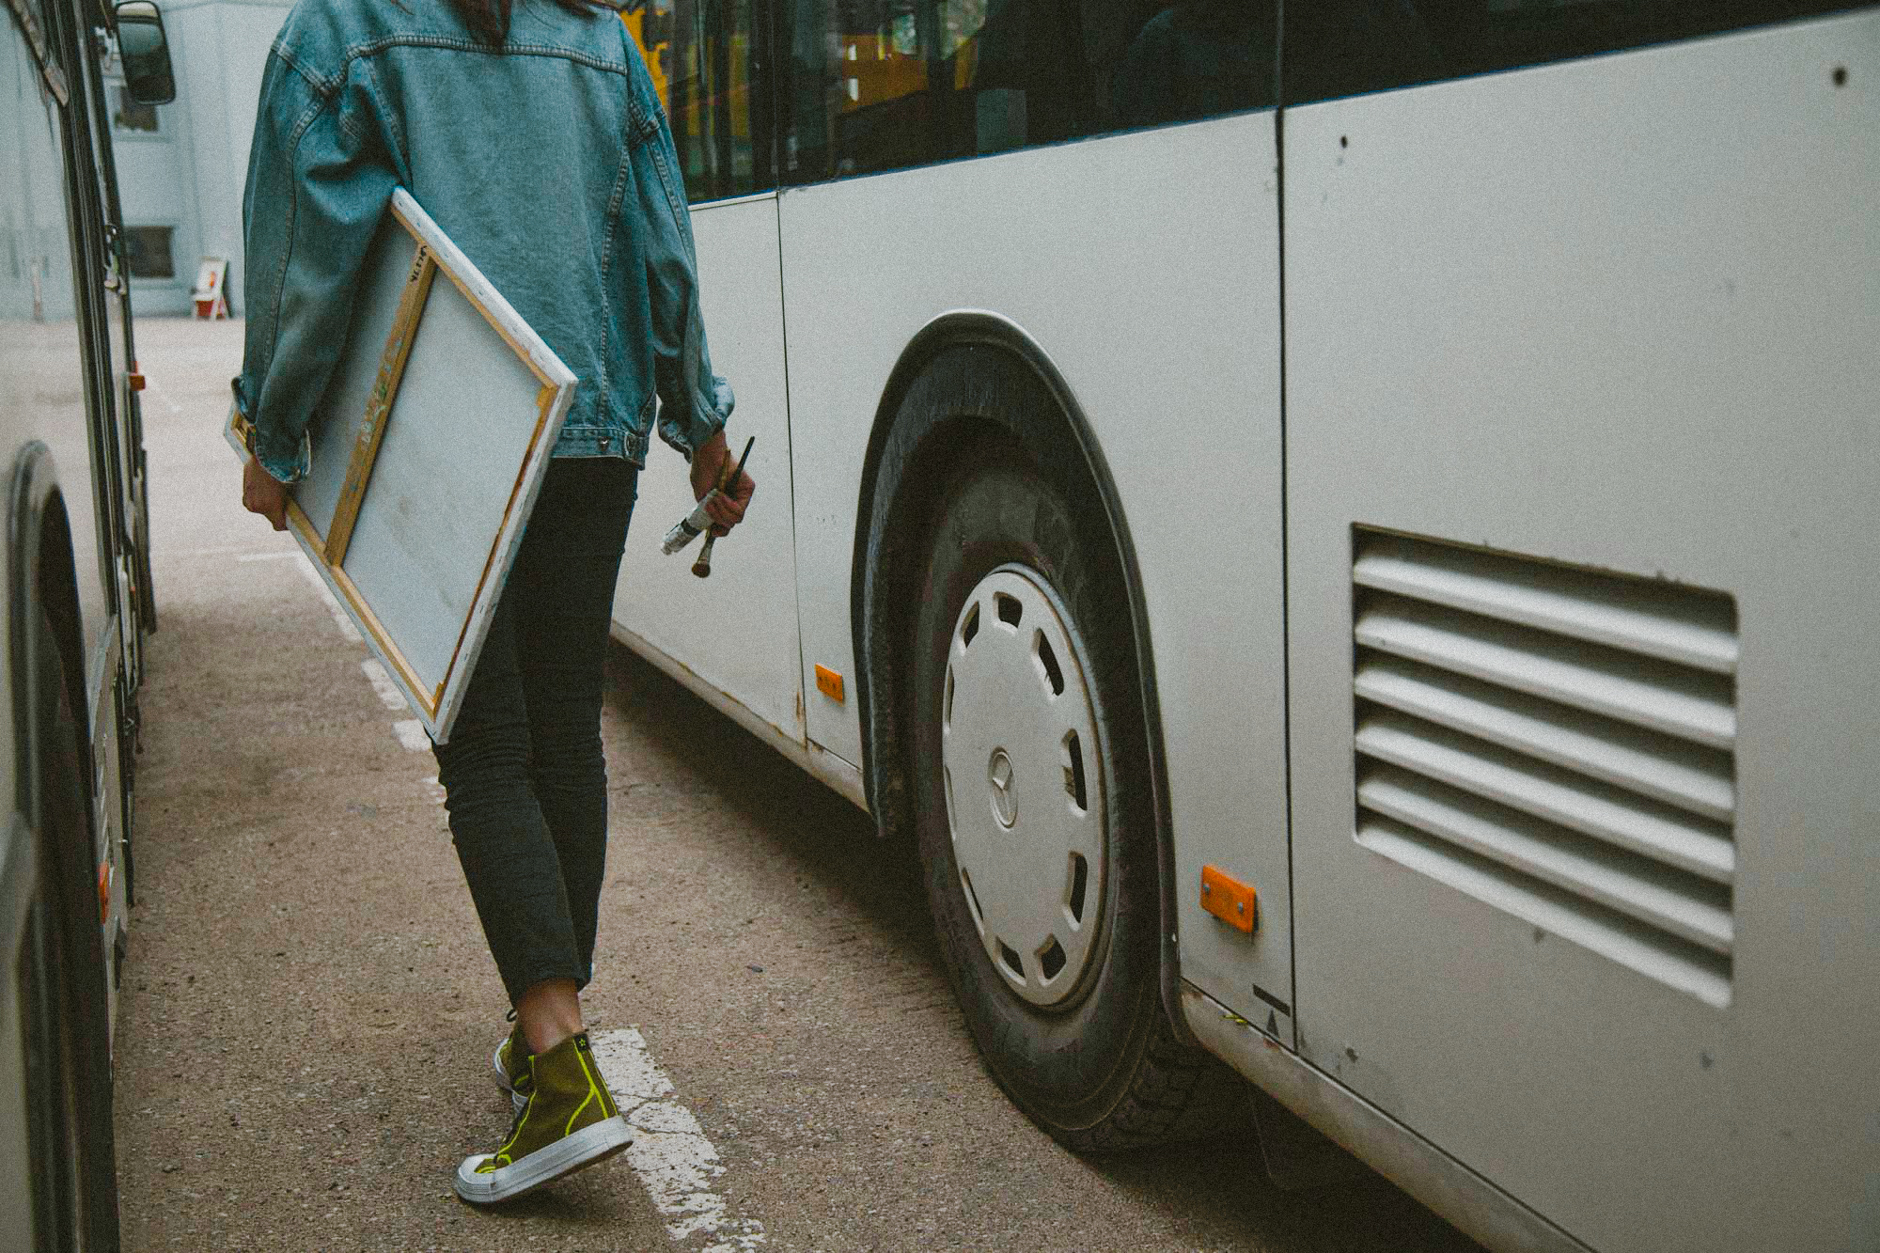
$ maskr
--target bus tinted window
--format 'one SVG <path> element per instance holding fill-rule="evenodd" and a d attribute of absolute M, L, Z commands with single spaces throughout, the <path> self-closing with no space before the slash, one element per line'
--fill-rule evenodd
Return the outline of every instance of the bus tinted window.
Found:
<path fill-rule="evenodd" d="M 785 8 L 783 179 L 799 183 L 1014 149 L 1112 131 L 1271 105 L 1275 95 L 1275 6 L 1272 0 L 947 0 L 796 0 Z"/>
<path fill-rule="evenodd" d="M 771 157 L 769 110 L 771 91 L 762 71 L 762 21 L 769 8 L 758 0 L 631 0 L 622 9 L 622 18 L 646 57 L 655 86 L 667 110 L 690 201 L 696 203 L 766 190 L 776 186 Z"/>
<path fill-rule="evenodd" d="M 1684 0 L 1316 0 L 1286 5 L 1286 53 L 1283 75 L 1285 103 L 1294 104 L 1625 49 L 1848 8 L 1844 0 L 1721 0 L 1700 4 Z"/>

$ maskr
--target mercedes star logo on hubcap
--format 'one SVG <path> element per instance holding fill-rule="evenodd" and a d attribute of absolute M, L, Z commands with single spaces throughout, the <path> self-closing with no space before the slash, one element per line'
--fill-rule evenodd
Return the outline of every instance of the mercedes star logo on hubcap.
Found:
<path fill-rule="evenodd" d="M 993 750 L 988 772 L 993 810 L 996 818 L 1002 826 L 1009 829 L 1015 824 L 1017 804 L 1013 789 L 1014 772 L 1012 762 L 1003 748 Z"/>

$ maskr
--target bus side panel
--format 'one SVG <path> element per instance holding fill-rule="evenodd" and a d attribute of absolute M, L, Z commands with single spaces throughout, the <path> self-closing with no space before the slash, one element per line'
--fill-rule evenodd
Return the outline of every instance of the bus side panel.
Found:
<path fill-rule="evenodd" d="M 1873 1186 L 1879 923 L 1880 580 L 1880 439 L 1880 16 L 1871 13 L 1304 107 L 1286 114 L 1290 651 L 1299 1038 L 1306 1058 L 1599 1250 L 1869 1249 L 1880 1236 Z M 1629 963 L 1521 915 L 1482 860 L 1451 852 L 1402 856 L 1435 841 L 1359 844 L 1353 655 L 1355 526 L 1455 542 L 1466 565 L 1487 549 L 1654 580 L 1623 585 L 1649 599 L 1684 584 L 1733 597 L 1736 668 L 1731 950 L 1704 996 L 1671 985 L 1668 965 Z M 1574 896 L 1554 916 L 1572 927 L 1601 912 Z"/>
<path fill-rule="evenodd" d="M 91 419 L 86 384 L 89 366 L 84 350 L 86 312 L 73 288 L 75 256 L 83 256 L 73 237 L 60 128 L 65 124 L 58 105 L 43 89 L 38 67 L 9 19 L 9 38 L 0 63 L 0 98 L 22 105 L 0 113 L 0 454 L 0 463 L 10 471 L 27 442 L 42 439 L 52 450 L 69 517 L 84 635 L 82 646 L 91 711 L 74 711 L 82 723 L 88 712 L 115 709 L 111 672 L 105 665 L 112 611 L 92 486 Z M 100 828 L 100 862 L 115 861 L 120 811 L 114 796 L 105 808 L 109 826 Z M 70 86 L 75 110 L 83 83 L 75 80 Z"/>
<path fill-rule="evenodd" d="M 748 471 L 759 484 L 748 519 L 715 548 L 711 575 L 702 581 L 690 573 L 702 541 L 670 557 L 660 553 L 660 539 L 694 504 L 684 461 L 656 439 L 648 457 L 615 600 L 615 624 L 690 668 L 706 682 L 737 701 L 795 744 L 803 741 L 791 504 L 791 442 L 786 408 L 776 202 L 764 199 L 704 207 L 693 212 L 703 304 L 714 368 L 733 384 L 737 402 L 727 432 L 734 458 L 755 435 Z"/>
<path fill-rule="evenodd" d="M 36 379 L 67 381 L 82 378 L 74 330 L 54 361 L 41 364 L 32 313 L 41 255 L 50 256 L 52 243 L 62 244 L 62 216 L 43 224 L 37 218 L 62 208 L 56 135 L 47 122 L 52 107 L 38 108 L 37 69 L 15 24 L 0 22 L 0 99 L 10 103 L 0 114 L 0 393 L 0 448 L 9 471 L 24 430 L 26 405 Z M 21 970 L 30 968 L 33 933 L 26 925 L 37 874 L 32 834 L 19 810 L 16 771 L 18 745 L 13 713 L 10 627 L 0 619 L 0 699 L 7 713 L 0 720 L 0 790 L 6 817 L 0 824 L 0 1230 L 30 1234 L 33 1222 L 33 1155 L 27 1116 Z M 0 543 L 0 587 L 11 587 L 12 557 Z"/>
<path fill-rule="evenodd" d="M 860 474 L 871 425 L 891 371 L 910 339 L 937 316 L 982 309 L 1013 321 L 1049 355 L 1091 424 L 1116 485 L 1140 565 L 1156 667 L 1176 842 L 1183 973 L 1223 1002 L 1266 1023 L 1252 985 L 1289 1000 L 1290 970 L 1283 762 L 1278 386 L 1277 211 L 1274 117 L 1265 112 L 789 191 L 781 198 L 804 660 L 853 676 L 849 581 Z M 1201 864 L 1212 861 L 1260 891 L 1263 928 L 1251 939 L 1199 911 Z M 858 764 L 861 742 L 853 695 L 844 703 L 810 689 L 808 738 Z"/>
<path fill-rule="evenodd" d="M 43 89 L 40 71 L 13 17 L 0 22 L 0 160 L 0 474 L 9 485 L 20 464 L 20 451 L 49 426 L 71 424 L 78 431 L 80 484 L 86 464 L 86 362 L 74 295 L 71 239 L 59 107 Z M 13 671 L 10 615 L 0 631 L 0 791 L 6 816 L 0 831 L 0 1130 L 0 1229 L 25 1242 L 33 1238 L 35 1177 L 45 1167 L 29 1134 L 24 1030 L 31 1017 L 43 1025 L 47 990 L 35 953 L 44 919 L 29 920 L 41 868 L 27 821 L 21 811 L 16 765 L 22 729 L 15 725 L 12 683 L 24 679 Z M 0 543 L 0 587 L 13 588 L 16 555 Z"/>
<path fill-rule="evenodd" d="M 86 391 L 70 405 L 61 400 L 37 412 L 37 435 L 49 446 L 68 515 L 81 618 L 86 709 L 72 711 L 90 738 L 95 847 L 93 861 L 101 878 L 101 941 L 106 958 L 108 1011 L 114 1022 L 116 979 L 110 967 L 128 922 L 124 913 L 123 823 L 125 816 L 119 776 L 123 666 L 121 606 L 125 571 L 117 541 L 122 522 L 117 371 L 126 363 L 114 360 L 108 308 L 117 297 L 105 288 L 109 268 L 97 132 L 90 119 L 93 102 L 89 80 L 98 70 L 89 60 L 71 74 L 67 125 L 74 159 L 67 191 L 80 233 L 72 257 L 81 287 L 74 311 L 90 348 Z M 71 33 L 77 49 L 87 49 L 92 38 L 79 13 L 70 10 L 61 20 L 82 24 Z"/>

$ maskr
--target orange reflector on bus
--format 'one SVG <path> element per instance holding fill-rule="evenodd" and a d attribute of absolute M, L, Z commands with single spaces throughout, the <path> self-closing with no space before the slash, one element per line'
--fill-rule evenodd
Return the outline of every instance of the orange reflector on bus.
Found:
<path fill-rule="evenodd" d="M 1206 911 L 1241 931 L 1251 934 L 1256 925 L 1258 916 L 1257 895 L 1254 888 L 1231 877 L 1217 867 L 1211 865 L 1202 867 L 1201 902 Z"/>
<path fill-rule="evenodd" d="M 108 921 L 109 911 L 111 866 L 108 861 L 100 866 L 98 874 L 98 893 L 101 925 Z"/>
<path fill-rule="evenodd" d="M 845 700 L 844 678 L 841 674 L 817 663 L 814 667 L 818 691 L 840 703 Z"/>

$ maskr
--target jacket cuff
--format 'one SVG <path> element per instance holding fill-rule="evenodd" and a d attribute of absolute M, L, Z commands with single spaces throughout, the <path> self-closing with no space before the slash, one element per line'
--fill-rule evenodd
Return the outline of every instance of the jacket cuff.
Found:
<path fill-rule="evenodd" d="M 711 397 L 694 392 L 689 421 L 670 420 L 664 412 L 660 416 L 659 424 L 661 435 L 690 461 L 701 447 L 725 426 L 735 404 L 734 392 L 727 379 L 721 376 L 713 376 Z"/>
<path fill-rule="evenodd" d="M 309 441 L 303 436 L 298 447 L 290 447 L 291 451 L 285 455 L 265 448 L 263 441 L 258 436 L 256 442 L 256 459 L 268 474 L 284 484 L 292 484 L 304 478 L 310 469 L 310 454 Z"/>
<path fill-rule="evenodd" d="M 304 431 L 298 439 L 256 423 L 253 405 L 250 401 L 244 378 L 238 377 L 231 381 L 235 405 L 250 427 L 249 449 L 263 469 L 274 478 L 284 484 L 298 482 L 309 472 L 311 461 L 310 439 Z"/>

